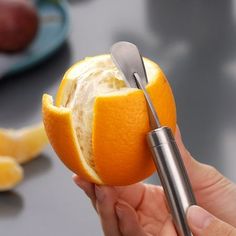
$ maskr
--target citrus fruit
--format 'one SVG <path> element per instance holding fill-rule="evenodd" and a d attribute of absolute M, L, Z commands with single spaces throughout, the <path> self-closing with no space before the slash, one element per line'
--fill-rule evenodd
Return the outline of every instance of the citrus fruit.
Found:
<path fill-rule="evenodd" d="M 0 156 L 0 191 L 7 191 L 11 189 L 17 185 L 23 178 L 23 170 L 22 168 L 13 158 L 5 156 Z"/>
<path fill-rule="evenodd" d="M 53 99 L 50 95 L 45 94 L 42 100 L 43 118 L 46 131 L 49 139 L 54 149 L 60 158 L 68 168 L 85 179 L 94 183 L 112 185 L 126 185 L 134 183 L 144 179 L 152 174 L 155 169 L 147 143 L 146 136 L 150 130 L 147 107 L 144 95 L 141 90 L 134 88 L 128 88 L 124 82 L 121 74 L 113 63 L 109 54 L 87 58 L 82 61 L 72 66 L 65 74 L 58 91 L 54 106 Z M 146 88 L 152 100 L 159 117 L 161 124 L 170 127 L 174 132 L 176 124 L 176 111 L 174 99 L 170 86 L 159 66 L 150 60 L 144 58 L 144 62 L 147 72 L 149 82 Z"/>
<path fill-rule="evenodd" d="M 0 129 L 0 156 L 10 156 L 14 158 L 18 163 L 24 163 L 29 161 L 36 157 L 42 150 L 44 146 L 48 143 L 48 140 L 42 123 L 36 125 L 16 130 L 12 129 Z"/>

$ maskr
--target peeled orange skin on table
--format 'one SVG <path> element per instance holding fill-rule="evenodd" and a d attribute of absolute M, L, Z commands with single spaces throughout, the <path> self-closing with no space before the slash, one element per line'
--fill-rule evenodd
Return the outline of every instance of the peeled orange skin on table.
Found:
<path fill-rule="evenodd" d="M 71 67 L 65 74 L 58 91 L 55 106 L 50 95 L 44 94 L 42 101 L 43 119 L 47 135 L 52 146 L 65 165 L 75 173 L 88 181 L 98 184 L 115 185 L 119 186 L 132 184 L 140 181 L 151 175 L 155 170 L 150 151 L 146 139 L 146 135 L 151 129 L 149 124 L 148 111 L 144 95 L 141 90 L 133 88 L 127 88 L 120 73 L 113 63 L 109 54 L 99 56 L 86 58 Z M 162 125 L 170 127 L 175 133 L 176 121 L 176 110 L 174 98 L 168 82 L 158 65 L 148 59 L 144 58 L 144 62 L 146 69 L 149 82 L 146 88 L 152 100 Z"/>

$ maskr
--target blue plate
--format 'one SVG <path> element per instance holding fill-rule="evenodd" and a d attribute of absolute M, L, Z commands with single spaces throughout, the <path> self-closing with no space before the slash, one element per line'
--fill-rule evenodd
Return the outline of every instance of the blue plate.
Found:
<path fill-rule="evenodd" d="M 38 33 L 36 37 L 30 46 L 25 50 L 19 53 L 13 54 L 0 54 L 0 77 L 7 75 L 12 75 L 18 73 L 27 69 L 46 59 L 60 47 L 68 36 L 69 28 L 69 12 L 68 3 L 63 0 L 37 0 L 35 2 L 40 18 L 40 25 Z"/>

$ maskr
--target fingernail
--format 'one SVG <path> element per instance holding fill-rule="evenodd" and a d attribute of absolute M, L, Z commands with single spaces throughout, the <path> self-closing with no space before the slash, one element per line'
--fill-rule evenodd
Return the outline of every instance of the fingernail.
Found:
<path fill-rule="evenodd" d="M 95 194 L 98 201 L 101 202 L 104 200 L 105 196 L 105 194 L 103 190 L 103 187 L 96 185 L 95 186 Z"/>
<path fill-rule="evenodd" d="M 127 207 L 125 204 L 119 201 L 118 201 L 115 207 L 116 213 L 119 219 L 120 218 L 121 219 L 122 218 Z"/>
<path fill-rule="evenodd" d="M 197 228 L 202 230 L 208 227 L 211 223 L 214 218 L 210 213 L 200 207 L 196 206 L 192 206 L 188 209 L 187 214 L 187 216 L 188 220 L 191 224 Z"/>

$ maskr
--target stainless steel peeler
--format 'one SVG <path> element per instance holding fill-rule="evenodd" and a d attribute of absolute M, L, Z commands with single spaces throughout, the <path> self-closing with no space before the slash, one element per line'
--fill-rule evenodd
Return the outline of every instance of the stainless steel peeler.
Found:
<path fill-rule="evenodd" d="M 179 151 L 172 133 L 168 127 L 161 126 L 156 112 L 149 95 L 145 87 L 148 81 L 143 61 L 138 49 L 134 44 L 127 42 L 117 42 L 111 48 L 111 55 L 114 62 L 118 68 L 123 74 L 126 83 L 129 87 L 141 89 L 145 96 L 149 113 L 150 126 L 152 129 L 147 135 L 147 141 L 153 156 L 153 160 L 157 169 L 168 203 L 173 219 L 177 231 L 180 236 L 193 236 L 188 226 L 186 218 L 186 213 L 189 206 L 196 205 L 196 201 L 192 189 L 190 182 Z"/>

